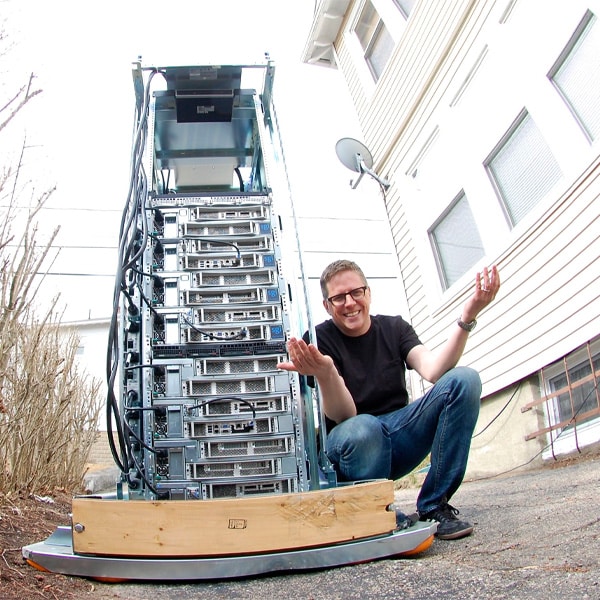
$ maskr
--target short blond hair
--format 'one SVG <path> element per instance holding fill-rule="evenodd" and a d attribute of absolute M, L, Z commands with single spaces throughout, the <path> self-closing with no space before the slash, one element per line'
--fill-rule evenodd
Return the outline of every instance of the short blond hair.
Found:
<path fill-rule="evenodd" d="M 337 260 L 328 265 L 324 270 L 320 278 L 320 285 L 324 300 L 328 299 L 328 291 L 327 287 L 330 280 L 339 273 L 345 271 L 354 271 L 359 275 L 364 285 L 368 285 L 366 278 L 362 270 L 355 262 L 345 259 Z"/>

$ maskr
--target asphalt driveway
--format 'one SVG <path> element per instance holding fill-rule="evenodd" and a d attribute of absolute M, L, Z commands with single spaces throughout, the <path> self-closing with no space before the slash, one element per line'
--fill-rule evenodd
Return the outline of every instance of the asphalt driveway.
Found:
<path fill-rule="evenodd" d="M 600 453 L 596 451 L 575 459 L 567 459 L 535 469 L 483 480 L 465 482 L 451 502 L 460 508 L 462 516 L 477 525 L 472 536 L 456 541 L 435 541 L 430 549 L 414 558 L 392 559 L 326 570 L 227 581 L 192 583 L 165 583 L 97 584 L 93 597 L 134 600 L 243 599 L 319 600 L 424 599 L 435 598 L 493 600 L 547 600 L 554 597 L 563 600 L 600 599 Z M 396 492 L 398 504 L 407 511 L 414 508 L 417 489 L 403 489 Z"/>

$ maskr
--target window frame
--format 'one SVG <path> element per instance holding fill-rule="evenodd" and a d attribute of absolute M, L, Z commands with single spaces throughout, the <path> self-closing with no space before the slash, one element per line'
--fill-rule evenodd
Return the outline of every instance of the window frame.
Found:
<path fill-rule="evenodd" d="M 525 220 L 528 216 L 550 192 L 555 185 L 563 178 L 563 173 L 559 163 L 528 110 L 523 108 L 504 135 L 500 139 L 483 163 L 484 168 L 490 180 L 508 224 L 512 230 L 522 221 Z M 508 149 L 510 143 L 524 127 L 528 118 L 535 127 L 540 138 L 544 143 L 549 157 L 556 168 L 555 178 L 550 185 L 542 189 L 536 201 L 528 207 L 523 203 L 511 205 L 510 201 L 516 198 L 508 198 L 502 189 L 500 181 L 493 166 L 494 161 L 503 151 Z M 519 217 L 516 209 L 527 208 Z M 538 184 L 547 178 L 537 178 Z"/>
<path fill-rule="evenodd" d="M 591 124 L 581 116 L 581 104 L 575 103 L 572 94 L 568 94 L 558 76 L 563 72 L 563 68 L 569 65 L 576 56 L 579 48 L 584 42 L 592 27 L 600 28 L 600 22 L 597 16 L 588 9 L 568 42 L 547 74 L 548 79 L 564 102 L 583 133 L 590 144 L 600 138 L 600 123 L 596 123 Z M 595 86 L 586 86 L 586 89 L 595 89 Z M 598 107 L 594 106 L 591 111 L 596 111 Z M 598 28 L 594 33 L 598 36 Z M 591 125 L 595 127 L 591 131 Z"/>
<path fill-rule="evenodd" d="M 480 260 L 485 256 L 485 250 L 479 230 L 477 222 L 473 213 L 467 196 L 464 190 L 461 190 L 442 213 L 430 227 L 427 232 L 434 256 L 442 288 L 446 290 L 459 281 Z M 448 218 L 461 202 L 465 202 L 472 218 L 474 230 L 477 234 L 478 240 L 481 250 L 481 254 L 456 277 L 451 280 L 449 276 L 445 258 L 435 234 L 436 229 Z"/>
<path fill-rule="evenodd" d="M 571 352 L 557 361 L 543 368 L 540 372 L 541 395 L 545 400 L 543 404 L 544 418 L 548 430 L 547 435 L 548 443 L 552 453 L 556 450 L 560 452 L 567 452 L 579 447 L 581 441 L 585 445 L 585 437 L 591 435 L 594 440 L 600 427 L 600 393 L 597 388 L 600 383 L 600 368 L 594 370 L 594 361 L 600 361 L 600 336 Z M 573 415 L 563 415 L 560 399 L 564 394 L 572 395 L 573 390 L 579 390 L 590 380 L 592 384 L 592 389 L 596 397 L 596 414 L 592 414 L 579 424 L 576 420 L 572 426 L 568 422 L 571 418 L 578 415 L 578 411 Z M 590 367 L 590 374 L 573 381 L 572 376 L 575 372 L 583 367 L 587 363 Z M 560 377 L 566 377 L 566 385 L 557 388 L 552 384 Z M 561 423 L 568 423 L 561 427 Z"/>
<path fill-rule="evenodd" d="M 405 20 L 408 20 L 413 10 L 417 0 L 392 0 L 394 4 L 402 14 Z"/>
<path fill-rule="evenodd" d="M 400 0 L 364 0 L 358 4 L 355 15 L 347 30 L 351 40 L 350 48 L 355 56 L 357 67 L 367 89 L 375 86 L 384 74 L 399 40 L 405 30 L 408 17 L 405 10 L 402 6 Z M 385 59 L 385 63 L 378 73 L 371 63 L 370 58 L 378 36 L 382 34 L 382 29 L 386 32 L 392 45 L 389 56 Z M 377 22 L 367 42 L 357 31 L 361 25 L 361 19 L 365 11 L 370 6 L 376 18 Z"/>
<path fill-rule="evenodd" d="M 366 0 L 360 10 L 355 24 L 352 30 L 356 37 L 362 50 L 363 58 L 375 83 L 379 81 L 391 57 L 395 43 L 391 34 L 388 30 L 384 21 L 371 0 Z M 372 58 L 376 51 L 380 49 L 385 49 L 386 37 L 391 43 L 392 47 L 385 57 L 384 64 L 380 67 Z M 359 25 L 363 25 L 363 16 L 369 7 L 373 13 L 366 29 L 369 33 L 368 37 L 363 35 L 359 35 L 358 31 Z"/>

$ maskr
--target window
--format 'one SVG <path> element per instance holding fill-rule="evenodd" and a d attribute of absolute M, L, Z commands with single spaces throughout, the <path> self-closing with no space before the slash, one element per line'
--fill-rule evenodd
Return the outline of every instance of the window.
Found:
<path fill-rule="evenodd" d="M 379 79 L 392 53 L 394 46 L 394 40 L 371 2 L 367 0 L 363 8 L 354 30 L 364 52 L 364 56 L 368 66 L 375 81 Z"/>
<path fill-rule="evenodd" d="M 562 176 L 560 168 L 537 126 L 529 114 L 524 110 L 513 127 L 486 161 L 485 165 L 500 197 L 512 227 L 520 222 L 543 197 Z"/>
<path fill-rule="evenodd" d="M 564 99 L 583 130 L 591 141 L 597 139 L 600 135 L 600 28 L 597 24 L 597 19 L 592 13 L 588 12 L 562 54 L 548 75 Z"/>
<path fill-rule="evenodd" d="M 598 423 L 600 416 L 600 394 L 598 388 L 600 381 L 600 340 L 596 339 L 542 370 L 542 382 L 544 386 L 547 424 L 553 441 L 563 436 L 572 437 L 582 434 L 582 425 L 589 425 L 593 422 Z"/>
<path fill-rule="evenodd" d="M 432 228 L 429 233 L 437 260 L 444 288 L 448 288 L 473 266 L 485 253 L 476 223 L 465 194 L 462 192 L 453 203 L 449 209 L 437 222 Z"/>
<path fill-rule="evenodd" d="M 600 441 L 600 393 L 598 387 L 600 383 L 600 337 L 596 337 L 557 361 L 543 368 L 540 373 L 541 397 L 522 407 L 522 411 L 542 406 L 545 419 L 544 427 L 527 435 L 526 440 L 534 439 L 540 436 L 547 436 L 548 444 L 544 451 L 544 458 L 560 453 L 566 453 Z"/>
<path fill-rule="evenodd" d="M 399 8 L 405 19 L 407 19 L 411 13 L 415 4 L 416 0 L 394 0 L 394 4 Z"/>

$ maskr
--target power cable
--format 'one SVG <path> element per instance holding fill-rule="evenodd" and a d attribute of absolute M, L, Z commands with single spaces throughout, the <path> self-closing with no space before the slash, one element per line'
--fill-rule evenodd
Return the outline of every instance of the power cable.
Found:
<path fill-rule="evenodd" d="M 473 439 L 484 433 L 501 415 L 506 409 L 510 404 L 514 398 L 516 394 L 520 389 L 522 382 L 523 381 L 519 381 L 515 389 L 512 394 L 508 400 L 502 408 L 491 420 L 482 430 L 472 436 L 472 440 Z"/>
<path fill-rule="evenodd" d="M 139 240 L 138 221 L 142 222 L 142 237 L 147 236 L 148 232 L 142 208 L 145 198 L 143 194 L 146 190 L 146 176 L 142 165 L 147 132 L 150 97 L 151 81 L 158 71 L 152 68 L 143 91 L 143 99 L 138 98 L 136 105 L 136 122 L 132 152 L 130 182 L 125 205 L 123 209 L 119 234 L 118 261 L 113 294 L 113 311 L 109 329 L 106 366 L 107 392 L 106 412 L 108 440 L 111 453 L 116 464 L 126 478 L 129 471 L 129 465 L 134 464 L 142 477 L 144 476 L 135 456 L 126 440 L 123 423 L 114 389 L 120 361 L 119 342 L 119 311 L 121 294 L 126 287 L 125 279 L 128 266 L 131 266 L 140 255 L 144 246 L 140 244 L 136 249 L 136 240 Z M 118 449 L 112 434 L 113 419 L 118 442 Z"/>

